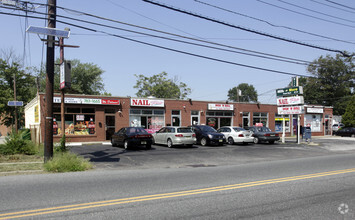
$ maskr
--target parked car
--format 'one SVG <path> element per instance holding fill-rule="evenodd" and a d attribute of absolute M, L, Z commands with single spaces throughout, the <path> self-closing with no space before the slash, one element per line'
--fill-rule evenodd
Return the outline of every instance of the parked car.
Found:
<path fill-rule="evenodd" d="M 253 133 L 254 139 L 254 143 L 256 144 L 262 142 L 268 142 L 272 145 L 275 141 L 279 141 L 280 139 L 279 134 L 275 132 L 272 132 L 268 127 L 256 126 L 252 126 L 247 128 L 247 130 L 249 130 Z"/>
<path fill-rule="evenodd" d="M 140 127 L 124 127 L 112 135 L 111 140 L 112 146 L 123 145 L 125 149 L 127 149 L 136 146 L 146 146 L 146 149 L 150 149 L 152 144 L 152 135 L 150 134 L 144 129 Z"/>
<path fill-rule="evenodd" d="M 196 141 L 197 143 L 202 145 L 203 146 L 215 144 L 220 145 L 220 146 L 226 143 L 226 139 L 224 135 L 223 134 L 216 131 L 213 127 L 206 125 L 192 125 L 192 128 L 196 135 Z"/>
<path fill-rule="evenodd" d="M 351 137 L 355 137 L 355 128 L 353 127 L 344 127 L 346 128 L 339 129 L 339 130 L 335 132 L 335 135 L 343 137 L 346 136 Z"/>
<path fill-rule="evenodd" d="M 332 128 L 333 132 L 334 133 L 340 129 L 345 127 L 345 125 L 341 123 L 337 124 L 333 124 Z"/>
<path fill-rule="evenodd" d="M 245 144 L 252 143 L 254 142 L 254 138 L 250 131 L 244 130 L 246 129 L 239 127 L 235 127 L 226 126 L 219 128 L 217 131 L 225 135 L 228 144 L 232 145 L 235 143 L 240 143 Z"/>
<path fill-rule="evenodd" d="M 174 146 L 175 145 L 182 145 L 191 146 L 196 143 L 196 135 L 191 128 L 192 127 L 172 127 L 168 126 L 170 127 L 164 127 L 160 129 L 160 130 L 153 134 L 152 133 L 153 139 L 153 143 L 158 144 L 163 144 L 168 146 L 169 148 Z"/>

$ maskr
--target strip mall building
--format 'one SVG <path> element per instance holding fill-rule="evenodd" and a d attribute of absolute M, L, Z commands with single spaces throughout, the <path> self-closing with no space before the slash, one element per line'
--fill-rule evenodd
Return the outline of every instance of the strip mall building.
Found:
<path fill-rule="evenodd" d="M 144 127 L 148 132 L 152 133 L 167 125 L 178 126 L 187 126 L 193 124 L 205 124 L 217 128 L 224 126 L 236 126 L 243 127 L 250 126 L 260 123 L 274 131 L 282 133 L 283 117 L 285 117 L 286 136 L 291 136 L 296 134 L 297 122 L 297 115 L 278 115 L 278 106 L 273 104 L 223 102 L 169 99 L 121 97 L 105 96 L 73 95 L 66 94 L 65 99 L 65 128 L 61 128 L 61 99 L 59 94 L 54 94 L 53 113 L 54 141 L 58 141 L 64 131 L 70 142 L 89 142 L 110 140 L 111 135 L 122 127 L 131 126 L 137 126 Z M 301 126 L 311 126 L 313 136 L 331 135 L 331 123 L 333 115 L 333 107 L 315 106 L 305 105 L 305 114 L 301 114 Z M 40 94 L 25 106 L 25 119 L 26 127 L 35 131 L 37 141 L 43 142 L 45 125 L 45 94 Z"/>

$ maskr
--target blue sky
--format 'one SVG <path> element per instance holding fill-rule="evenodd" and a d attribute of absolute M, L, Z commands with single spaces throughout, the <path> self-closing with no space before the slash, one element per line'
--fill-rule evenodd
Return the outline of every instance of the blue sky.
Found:
<path fill-rule="evenodd" d="M 57 29 L 71 28 L 71 37 L 65 40 L 65 44 L 80 45 L 78 49 L 69 48 L 65 50 L 65 59 L 78 59 L 82 62 L 96 64 L 105 71 L 103 78 L 106 90 L 114 96 L 135 96 L 137 90 L 133 88 L 137 79 L 134 74 L 150 76 L 166 71 L 172 79 L 175 75 L 178 79 L 192 88 L 192 93 L 188 96 L 194 100 L 223 101 L 227 100 L 228 90 L 242 83 L 248 83 L 255 87 L 259 95 L 259 102 L 276 104 L 275 89 L 287 86 L 292 76 L 233 65 L 205 59 L 149 46 L 100 33 L 92 32 L 57 22 Z M 299 1 L 283 0 L 222 0 L 218 1 L 199 0 L 231 11 L 235 13 L 225 11 L 191 0 L 170 0 L 159 2 L 234 25 L 322 47 L 353 52 L 355 25 L 355 2 L 348 0 L 336 1 L 353 8 L 346 8 L 325 0 L 303 0 Z M 57 5 L 63 7 L 119 21 L 180 35 L 196 38 L 245 49 L 308 61 L 312 61 L 328 54 L 335 56 L 335 52 L 328 51 L 302 46 L 233 28 L 150 4 L 140 0 L 57 0 Z M 59 20 L 132 39 L 173 49 L 236 63 L 304 75 L 309 75 L 305 65 L 294 64 L 210 49 L 141 35 L 65 19 L 57 17 Z M 0 26 L 2 34 L 0 36 L 0 50 L 12 49 L 22 57 L 25 50 L 25 66 L 39 66 L 41 62 L 45 62 L 45 49 L 42 54 L 43 43 L 36 34 L 24 34 L 26 24 L 34 26 L 45 26 L 45 20 L 28 19 L 0 14 Z M 58 9 L 56 14 L 98 23 L 157 35 L 161 34 L 88 17 L 71 11 Z M 238 15 L 236 13 L 247 15 L 280 26 L 285 26 L 307 32 L 350 42 L 346 43 L 314 36 L 283 28 L 270 26 L 264 22 Z M 23 14 L 19 12 L 0 8 L 0 12 Z M 309 17 L 279 8 L 285 8 L 314 17 Z M 309 11 L 286 3 L 294 4 L 315 11 Z M 45 12 L 45 8 L 37 7 L 36 12 Z M 46 3 L 46 1 L 29 0 L 34 3 Z M 55 55 L 59 58 L 59 48 Z M 28 14 L 34 16 L 42 16 L 31 13 Z M 176 39 L 180 38 L 163 35 Z M 265 4 L 264 1 L 274 5 Z"/>

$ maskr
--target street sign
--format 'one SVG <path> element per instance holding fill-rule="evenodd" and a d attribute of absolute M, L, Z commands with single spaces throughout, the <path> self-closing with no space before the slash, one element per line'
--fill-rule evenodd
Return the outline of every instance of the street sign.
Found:
<path fill-rule="evenodd" d="M 289 96 L 302 95 L 303 93 L 303 88 L 302 86 L 299 86 L 295 87 L 291 87 L 279 89 L 276 90 L 276 94 L 278 97 L 283 96 Z"/>
<path fill-rule="evenodd" d="M 8 106 L 23 106 L 23 101 L 8 101 Z"/>

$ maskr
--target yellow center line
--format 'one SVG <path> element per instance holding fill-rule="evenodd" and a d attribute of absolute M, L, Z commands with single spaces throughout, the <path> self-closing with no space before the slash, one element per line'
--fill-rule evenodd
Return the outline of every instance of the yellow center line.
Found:
<path fill-rule="evenodd" d="M 26 217 L 33 216 L 56 213 L 60 212 L 64 212 L 87 209 L 101 207 L 124 204 L 147 201 L 170 198 L 193 195 L 236 189 L 271 184 L 285 182 L 328 176 L 355 172 L 355 168 L 340 170 L 303 175 L 280 178 L 257 181 L 242 183 L 220 186 L 191 190 L 168 193 L 147 195 L 143 196 L 123 198 L 121 199 L 109 200 L 94 202 L 77 204 L 64 206 L 52 207 L 48 208 L 23 211 L 8 213 L 0 214 L 0 220 L 5 219 Z"/>

